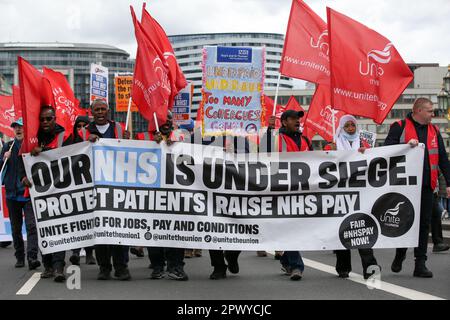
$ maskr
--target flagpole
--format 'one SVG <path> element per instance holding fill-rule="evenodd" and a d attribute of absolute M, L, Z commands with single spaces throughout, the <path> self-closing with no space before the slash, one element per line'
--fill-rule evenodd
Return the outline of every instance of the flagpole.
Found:
<path fill-rule="evenodd" d="M 128 106 L 126 121 L 126 125 L 125 130 L 128 130 L 129 122 L 131 108 L 132 100 L 131 96 L 130 95 Z"/>
<path fill-rule="evenodd" d="M 0 173 L 0 180 L 3 173 L 5 167 L 8 159 L 3 163 Z M 14 140 L 9 149 L 8 152 L 12 152 L 11 151 L 15 143 L 15 140 Z"/>
<path fill-rule="evenodd" d="M 156 113 L 153 113 L 155 124 L 155 125 L 158 133 L 160 131 L 157 119 Z"/>
<path fill-rule="evenodd" d="M 281 75 L 280 71 L 278 74 L 278 78 L 277 83 L 275 96 L 274 103 L 273 113 L 272 116 L 275 116 L 276 112 L 277 101 L 278 95 L 279 86 Z"/>

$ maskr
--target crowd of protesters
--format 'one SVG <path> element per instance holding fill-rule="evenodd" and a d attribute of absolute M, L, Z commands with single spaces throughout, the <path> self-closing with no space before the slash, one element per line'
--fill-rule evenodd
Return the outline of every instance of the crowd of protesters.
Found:
<path fill-rule="evenodd" d="M 420 98 L 415 101 L 410 114 L 405 119 L 393 124 L 385 141 L 385 145 L 408 143 L 413 148 L 423 143 L 425 147 L 420 215 L 419 245 L 414 250 L 415 261 L 414 276 L 428 278 L 434 276 L 426 266 L 428 237 L 430 226 L 433 236 L 433 252 L 447 251 L 450 247 L 443 242 L 441 219 L 448 209 L 447 200 L 450 196 L 450 171 L 449 162 L 439 130 L 431 122 L 433 115 L 433 103 L 425 98 Z M 25 267 L 27 261 L 30 271 L 42 267 L 38 255 L 38 238 L 35 219 L 28 190 L 32 185 L 25 172 L 24 163 L 18 153 L 23 139 L 23 126 L 22 119 L 18 119 L 10 125 L 14 129 L 15 139 L 4 144 L 0 158 L 0 167 L 6 162 L 3 180 L 6 190 L 6 201 L 9 212 L 17 268 Z M 96 142 L 99 138 L 132 139 L 124 124 L 109 120 L 109 106 L 104 100 L 96 100 L 91 105 L 92 117 L 78 117 L 73 132 L 67 132 L 57 122 L 55 110 L 50 106 L 42 106 L 39 117 L 38 145 L 30 152 L 33 157 L 45 151 L 84 141 Z M 312 150 L 311 142 L 301 134 L 300 120 L 305 114 L 301 111 L 288 110 L 281 115 L 281 129 L 275 129 L 275 116 L 270 117 L 268 129 L 260 136 L 259 149 L 270 152 L 307 152 Z M 130 252 L 139 257 L 144 257 L 144 248 L 115 245 L 98 245 L 86 249 L 86 264 L 99 264 L 98 280 L 107 280 L 112 279 L 111 273 L 114 267 L 114 278 L 121 280 L 131 280 L 131 275 L 128 265 Z M 197 249 L 151 247 L 147 249 L 152 270 L 150 279 L 168 278 L 183 281 L 188 280 L 188 276 L 184 270 L 185 258 L 198 257 L 202 256 L 202 251 Z M 356 118 L 350 115 L 341 117 L 334 141 L 325 148 L 329 152 L 336 150 L 354 151 L 363 153 L 369 147 L 360 137 Z M 184 128 L 175 128 L 170 112 L 165 123 L 160 125 L 159 131 L 138 133 L 134 138 L 138 140 L 147 140 L 159 143 L 163 141 L 169 145 L 178 141 L 195 143 L 199 132 L 192 123 Z M 214 280 L 227 278 L 227 272 L 235 274 L 239 273 L 239 251 L 208 250 L 213 270 L 209 278 Z M 276 251 L 275 257 L 280 260 L 282 272 L 295 281 L 302 279 L 305 268 L 300 251 Z M 40 278 L 52 278 L 57 282 L 64 282 L 66 278 L 64 270 L 66 251 L 42 255 L 43 271 Z M 226 136 L 223 142 L 225 152 L 244 153 L 250 152 L 252 143 L 247 138 Z M 352 269 L 350 250 L 336 250 L 336 271 L 339 277 L 347 278 Z M 372 249 L 359 249 L 365 280 L 370 277 L 369 266 L 379 266 Z M 391 266 L 392 272 L 400 272 L 406 256 L 406 248 L 398 248 Z M 72 264 L 80 265 L 80 249 L 74 249 L 69 259 Z M 23 220 L 25 221 L 27 240 L 26 251 L 22 233 Z M 214 142 L 213 138 L 200 141 L 206 145 Z M 257 256 L 267 256 L 265 251 L 258 251 Z M 2 243 L 2 247 L 6 247 L 9 243 Z"/>

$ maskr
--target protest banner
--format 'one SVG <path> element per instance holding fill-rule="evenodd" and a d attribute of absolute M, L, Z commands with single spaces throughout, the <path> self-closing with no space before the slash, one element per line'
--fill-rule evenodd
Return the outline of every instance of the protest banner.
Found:
<path fill-rule="evenodd" d="M 95 99 L 104 99 L 108 104 L 108 68 L 97 64 L 91 63 L 90 78 L 90 100 L 91 104 Z"/>
<path fill-rule="evenodd" d="M 298 153 L 258 153 L 242 154 L 224 153 L 222 148 L 191 144 L 179 143 L 169 146 L 148 141 L 101 139 L 96 145 L 86 142 L 44 152 L 38 157 L 25 156 L 27 175 L 32 178 L 31 194 L 42 253 L 47 253 L 100 244 L 235 250 L 332 250 L 336 249 L 416 247 L 418 242 L 421 185 L 423 172 L 417 169 L 417 163 L 423 163 L 424 149 L 400 145 L 368 149 L 364 154 L 346 151 L 302 153 L 300 160 Z"/>
<path fill-rule="evenodd" d="M 229 135 L 247 135 L 257 133 L 261 127 L 261 121 L 264 121 L 261 105 L 263 91 L 264 75 L 265 49 L 254 47 L 226 47 L 206 46 L 203 50 L 203 95 L 202 104 L 204 113 L 203 122 L 203 134 L 208 136 Z"/>
<path fill-rule="evenodd" d="M 191 119 L 191 111 L 193 91 L 193 86 L 192 82 L 188 82 L 188 84 L 185 88 L 181 90 L 175 98 L 172 112 L 172 119 L 174 124 L 178 125 L 182 125 L 189 124 Z"/>
<path fill-rule="evenodd" d="M 359 130 L 360 136 L 360 140 L 365 141 L 371 148 L 375 147 L 376 139 L 376 133 L 364 130 Z"/>
<path fill-rule="evenodd" d="M 115 86 L 115 94 L 116 112 L 128 112 L 128 106 L 129 100 L 131 96 L 131 92 L 133 83 L 133 75 L 127 74 L 115 74 L 114 82 Z M 137 106 L 132 102 L 131 108 L 131 112 L 137 112 L 138 110 Z"/>

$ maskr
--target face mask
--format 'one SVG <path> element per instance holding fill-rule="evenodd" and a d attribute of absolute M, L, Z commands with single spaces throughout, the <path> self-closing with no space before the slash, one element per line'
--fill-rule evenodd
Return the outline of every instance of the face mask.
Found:
<path fill-rule="evenodd" d="M 347 132 L 343 131 L 341 132 L 343 133 L 341 133 L 343 137 L 349 141 L 356 141 L 359 137 L 356 133 L 356 132 L 353 134 L 348 134 Z"/>

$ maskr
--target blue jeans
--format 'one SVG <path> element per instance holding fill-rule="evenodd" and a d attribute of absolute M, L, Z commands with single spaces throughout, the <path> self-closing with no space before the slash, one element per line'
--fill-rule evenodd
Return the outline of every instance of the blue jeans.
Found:
<path fill-rule="evenodd" d="M 280 263 L 284 266 L 289 266 L 292 270 L 295 269 L 299 269 L 302 273 L 304 270 L 304 264 L 301 255 L 299 251 L 285 251 L 282 256 L 280 260 Z"/>

